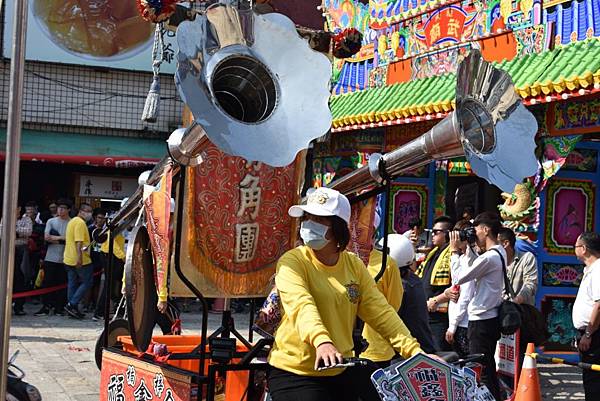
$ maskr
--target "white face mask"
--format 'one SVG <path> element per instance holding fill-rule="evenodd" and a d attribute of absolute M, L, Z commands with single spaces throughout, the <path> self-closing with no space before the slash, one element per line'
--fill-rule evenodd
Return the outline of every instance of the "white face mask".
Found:
<path fill-rule="evenodd" d="M 321 250 L 328 244 L 329 240 L 325 238 L 329 227 L 313 221 L 311 220 L 306 220 L 301 223 L 300 235 L 305 245 L 315 250 Z"/>

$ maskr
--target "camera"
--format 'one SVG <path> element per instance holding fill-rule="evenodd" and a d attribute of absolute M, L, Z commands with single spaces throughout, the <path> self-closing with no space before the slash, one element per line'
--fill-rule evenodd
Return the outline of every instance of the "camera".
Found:
<path fill-rule="evenodd" d="M 474 227 L 468 227 L 459 231 L 459 238 L 461 241 L 465 241 L 471 244 L 475 243 L 477 239 L 476 233 Z"/>

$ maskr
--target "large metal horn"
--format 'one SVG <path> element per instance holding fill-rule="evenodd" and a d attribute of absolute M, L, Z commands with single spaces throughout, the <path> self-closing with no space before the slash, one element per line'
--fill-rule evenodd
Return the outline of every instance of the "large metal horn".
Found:
<path fill-rule="evenodd" d="M 368 166 L 363 167 L 333 182 L 330 187 L 348 195 L 358 192 L 372 185 L 381 183 L 386 179 L 392 179 L 405 171 L 422 166 L 434 160 L 446 159 L 465 155 L 475 173 L 506 192 L 512 192 L 516 184 L 537 171 L 538 166 L 534 151 L 535 147 L 534 137 L 537 131 L 537 120 L 523 105 L 515 90 L 509 74 L 485 61 L 478 50 L 473 50 L 461 63 L 458 70 L 456 93 L 456 110 L 422 136 L 384 155 L 377 154 L 371 155 Z"/>
<path fill-rule="evenodd" d="M 311 49 L 307 41 L 299 36 L 293 22 L 284 15 L 273 13 L 259 15 L 250 10 L 242 11 L 230 6 L 218 4 L 208 8 L 205 14 L 198 15 L 194 21 L 185 21 L 180 24 L 176 34 L 179 47 L 178 64 L 175 80 L 182 99 L 190 109 L 196 121 L 213 143 L 224 152 L 254 161 L 261 161 L 273 166 L 284 166 L 290 164 L 300 150 L 306 148 L 310 141 L 325 134 L 331 126 L 331 115 L 328 106 L 331 65 L 326 56 Z M 193 155 L 187 155 L 187 159 L 194 160 Z M 181 142 L 182 137 L 172 142 Z"/>

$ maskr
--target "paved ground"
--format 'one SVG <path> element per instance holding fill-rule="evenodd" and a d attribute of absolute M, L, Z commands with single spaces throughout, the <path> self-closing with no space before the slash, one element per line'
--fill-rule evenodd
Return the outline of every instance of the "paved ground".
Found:
<path fill-rule="evenodd" d="M 95 364 L 93 351 L 97 337 L 103 326 L 103 322 L 94 322 L 90 319 L 80 321 L 61 316 L 39 317 L 32 316 L 39 305 L 27 305 L 26 309 L 29 315 L 20 317 L 14 317 L 12 322 L 10 342 L 11 353 L 18 349 L 20 353 L 16 364 L 26 371 L 28 381 L 38 387 L 42 394 L 44 401 L 97 401 L 99 397 L 99 384 L 100 376 Z M 555 400 L 584 400 L 580 371 L 577 368 L 553 365 L 539 365 L 544 401 Z M 199 305 L 190 306 L 190 311 L 182 315 L 183 328 L 186 333 L 197 334 L 200 330 L 200 320 Z M 243 333 L 247 333 L 248 319 L 247 315 L 238 314 L 234 315 L 237 328 Z M 209 333 L 220 325 L 220 315 L 209 314 Z"/>

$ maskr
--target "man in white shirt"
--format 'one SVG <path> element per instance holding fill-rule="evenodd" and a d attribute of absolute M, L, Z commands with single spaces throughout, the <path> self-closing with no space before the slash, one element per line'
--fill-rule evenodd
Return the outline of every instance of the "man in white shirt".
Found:
<path fill-rule="evenodd" d="M 580 331 L 581 337 L 578 343 L 581 363 L 600 364 L 600 310 L 600 234 L 591 232 L 584 232 L 577 239 L 574 248 L 576 258 L 585 264 L 584 275 L 579 287 L 577 295 L 572 311 L 573 326 Z M 586 401 L 600 401 L 600 373 L 585 368 L 583 372 L 583 383 Z"/>
<path fill-rule="evenodd" d="M 453 279 L 453 286 L 448 288 L 445 292 L 448 298 L 452 298 L 452 293 L 458 289 L 459 293 L 458 299 L 453 299 L 448 306 L 448 313 L 449 325 L 446 334 L 446 341 L 452 345 L 454 351 L 458 353 L 460 357 L 466 357 L 469 353 L 468 328 L 468 305 L 474 293 L 474 281 L 470 281 L 458 287 Z M 467 258 L 466 251 L 467 245 L 466 241 L 461 247 L 460 252 L 463 254 L 458 258 L 451 259 L 451 277 L 455 278 L 462 259 Z M 472 226 L 469 220 L 461 220 L 454 226 L 454 230 L 460 231 Z M 463 262 L 468 264 L 468 261 Z"/>
<path fill-rule="evenodd" d="M 498 308 L 502 301 L 503 278 L 502 259 L 506 260 L 506 253 L 503 247 L 498 243 L 497 236 L 501 225 L 497 215 L 486 211 L 476 217 L 473 224 L 477 238 L 476 244 L 484 252 L 479 256 L 469 245 L 463 258 L 460 249 L 466 245 L 460 240 L 458 231 L 454 231 L 450 233 L 451 264 L 459 263 L 452 282 L 459 286 L 472 281 L 474 286 L 473 294 L 468 306 L 468 315 L 469 319 L 468 328 L 469 353 L 485 353 L 485 358 L 481 381 L 485 384 L 496 399 L 500 401 L 499 386 L 494 357 L 497 342 L 500 337 L 500 323 L 498 317 Z"/>

